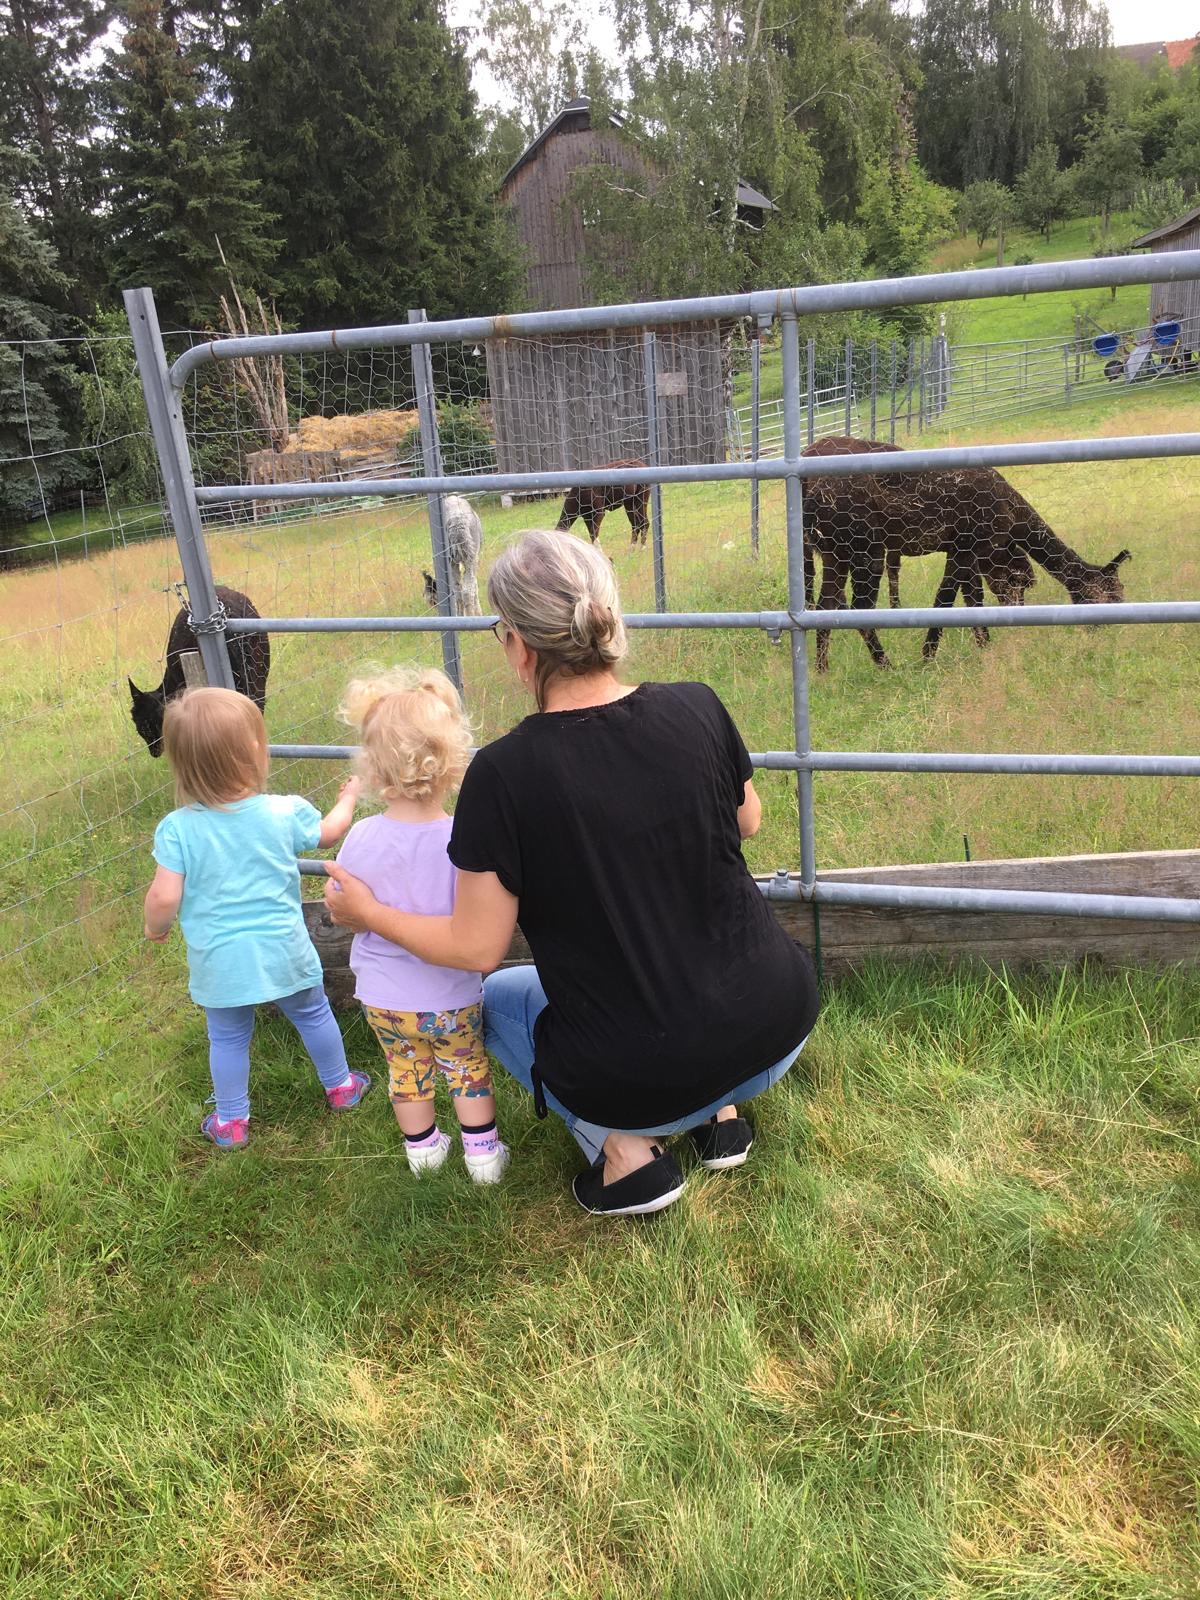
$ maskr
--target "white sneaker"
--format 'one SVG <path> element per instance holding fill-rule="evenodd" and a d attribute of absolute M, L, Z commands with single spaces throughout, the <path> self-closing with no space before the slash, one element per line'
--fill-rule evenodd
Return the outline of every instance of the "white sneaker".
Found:
<path fill-rule="evenodd" d="M 473 1181 L 478 1184 L 494 1184 L 499 1182 L 509 1162 L 509 1151 L 503 1143 L 498 1141 L 495 1149 L 491 1154 L 471 1155 L 464 1152 L 464 1161 L 468 1172 Z"/>
<path fill-rule="evenodd" d="M 406 1143 L 406 1154 L 410 1170 L 417 1175 L 434 1172 L 443 1166 L 450 1151 L 452 1142 L 449 1136 L 439 1129 L 437 1142 L 426 1147 L 416 1148 Z"/>

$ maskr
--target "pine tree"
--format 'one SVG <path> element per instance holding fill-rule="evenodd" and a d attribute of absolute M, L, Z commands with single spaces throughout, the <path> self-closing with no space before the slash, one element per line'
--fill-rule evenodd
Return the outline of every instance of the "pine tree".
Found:
<path fill-rule="evenodd" d="M 148 286 L 154 291 L 162 325 L 209 326 L 230 271 L 242 282 L 267 288 L 276 246 L 257 183 L 247 173 L 243 146 L 227 134 L 221 109 L 203 96 L 203 76 L 184 56 L 177 39 L 164 28 L 164 6 L 157 0 L 131 0 L 126 8 L 129 29 L 105 73 L 112 119 L 106 163 L 113 239 L 108 262 L 113 287 Z M 230 267 L 222 267 L 217 239 Z"/>
<path fill-rule="evenodd" d="M 57 267 L 52 246 L 38 237 L 8 192 L 0 191 L 0 462 L 0 510 L 33 516 L 55 490 L 83 481 L 87 472 L 78 454 L 69 450 L 60 414 L 71 401 L 73 375 L 58 346 L 49 341 L 57 330 L 52 303 L 60 299 L 67 284 Z"/>
<path fill-rule="evenodd" d="M 116 11 L 112 0 L 0 0 L 0 145 L 21 157 L 10 174 L 13 196 L 29 216 L 36 216 L 54 249 L 63 278 L 56 292 L 80 317 L 88 314 L 103 283 L 103 237 L 99 214 L 100 176 L 97 145 L 93 135 L 97 117 L 95 75 L 87 59 Z"/>
<path fill-rule="evenodd" d="M 464 53 L 431 0 L 277 0 L 251 28 L 248 61 L 235 78 L 235 124 L 247 141 L 266 204 L 277 214 L 283 243 L 278 270 L 281 309 L 287 318 L 309 327 L 402 320 L 408 307 L 424 306 L 432 317 L 495 312 L 510 307 L 516 280 L 515 252 L 490 191 L 482 135 Z"/>

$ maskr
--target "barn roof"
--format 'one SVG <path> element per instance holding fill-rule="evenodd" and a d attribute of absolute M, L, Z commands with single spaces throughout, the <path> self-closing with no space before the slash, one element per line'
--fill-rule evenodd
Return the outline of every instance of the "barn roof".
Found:
<path fill-rule="evenodd" d="M 1132 241 L 1130 248 L 1148 247 L 1159 241 L 1170 237 L 1189 228 L 1200 219 L 1200 207 L 1196 207 L 1182 217 L 1144 235 Z"/>
<path fill-rule="evenodd" d="M 1198 36 L 1180 40 L 1164 40 L 1117 46 L 1116 53 L 1122 57 L 1148 69 L 1163 63 L 1173 71 L 1190 61 L 1196 49 Z"/>
<path fill-rule="evenodd" d="M 575 118 L 587 118 L 590 127 L 591 99 L 587 96 L 580 96 L 565 104 L 533 140 L 505 173 L 500 182 L 501 189 L 530 161 L 553 135 Z M 768 211 L 777 209 L 767 196 L 740 179 L 737 188 L 737 206 L 753 210 Z M 606 120 L 609 125 L 619 130 L 625 128 L 625 122 L 618 112 L 610 112 Z"/>

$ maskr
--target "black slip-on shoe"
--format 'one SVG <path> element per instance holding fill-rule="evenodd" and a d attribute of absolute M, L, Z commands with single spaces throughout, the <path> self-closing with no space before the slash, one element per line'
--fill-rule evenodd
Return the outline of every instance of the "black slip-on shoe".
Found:
<path fill-rule="evenodd" d="M 684 1177 L 671 1155 L 656 1147 L 655 1158 L 629 1175 L 606 1186 L 604 1182 L 604 1159 L 589 1169 L 576 1175 L 572 1185 L 574 1195 L 580 1205 L 591 1214 L 619 1216 L 648 1214 L 662 1210 L 680 1197 L 684 1187 Z"/>
<path fill-rule="evenodd" d="M 690 1131 L 701 1165 L 710 1170 L 723 1170 L 739 1166 L 745 1162 L 753 1143 L 753 1129 L 746 1119 L 740 1116 L 723 1121 L 712 1121 Z"/>

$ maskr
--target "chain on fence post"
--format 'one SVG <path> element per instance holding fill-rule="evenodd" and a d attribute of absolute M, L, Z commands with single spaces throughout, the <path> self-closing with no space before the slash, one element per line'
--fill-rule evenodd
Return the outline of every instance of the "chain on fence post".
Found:
<path fill-rule="evenodd" d="M 444 474 L 439 436 L 430 344 L 424 340 L 411 345 L 414 385 L 416 396 L 424 473 L 426 477 L 439 478 Z M 444 616 L 454 616 L 453 594 L 441 496 L 432 492 L 427 498 L 432 554 L 438 594 L 438 613 Z M 444 670 L 461 695 L 463 688 L 460 642 L 457 631 L 443 630 L 441 636 Z M 408 320 L 411 324 L 426 322 L 425 310 L 409 310 Z"/>
<path fill-rule="evenodd" d="M 646 408 L 647 457 L 649 466 L 660 466 L 660 435 L 657 399 L 656 340 L 654 332 L 647 329 L 643 335 L 644 377 Z M 661 485 L 656 482 L 651 487 L 651 536 L 655 597 L 655 610 L 660 613 L 665 612 L 667 607 L 663 553 Z"/>
<path fill-rule="evenodd" d="M 785 462 L 792 468 L 798 467 L 801 448 L 800 369 L 797 318 L 785 312 L 782 318 L 782 348 Z M 806 603 L 804 563 L 803 489 L 799 471 L 791 470 L 785 478 L 785 490 L 789 613 L 803 613 Z M 804 758 L 812 753 L 808 683 L 807 633 L 798 628 L 789 630 L 791 654 L 795 753 Z M 812 770 L 797 770 L 801 883 L 807 890 L 815 882 L 815 850 Z M 809 340 L 810 362 L 813 347 Z"/>
<path fill-rule="evenodd" d="M 760 454 L 761 329 L 756 324 L 752 327 L 750 349 L 751 412 L 751 459 L 756 462 Z M 752 556 L 757 557 L 759 553 L 759 481 L 756 475 L 750 478 L 750 540 Z"/>
<path fill-rule="evenodd" d="M 223 607 L 218 600 L 203 534 L 182 413 L 180 392 L 172 386 L 151 289 L 126 289 L 123 294 L 146 405 L 187 590 L 189 610 L 209 685 L 234 689 L 235 685 L 228 649 Z"/>

